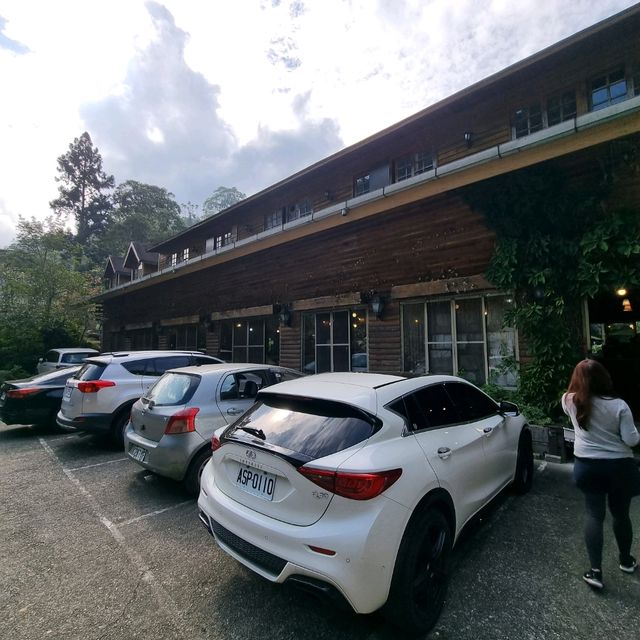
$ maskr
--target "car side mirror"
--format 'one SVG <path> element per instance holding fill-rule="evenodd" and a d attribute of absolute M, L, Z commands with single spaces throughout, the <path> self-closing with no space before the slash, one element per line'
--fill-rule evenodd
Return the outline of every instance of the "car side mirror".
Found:
<path fill-rule="evenodd" d="M 501 415 L 518 416 L 520 413 L 518 407 L 515 403 L 502 400 L 499 405 L 499 411 Z"/>

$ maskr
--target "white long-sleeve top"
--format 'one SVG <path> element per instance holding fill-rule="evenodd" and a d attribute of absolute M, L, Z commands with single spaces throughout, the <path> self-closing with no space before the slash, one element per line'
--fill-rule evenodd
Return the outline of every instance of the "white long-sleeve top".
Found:
<path fill-rule="evenodd" d="M 630 408 L 622 399 L 593 396 L 592 401 L 592 408 L 586 430 L 581 428 L 578 424 L 576 416 L 577 410 L 573 401 L 574 393 L 565 393 L 562 397 L 562 408 L 569 417 L 575 430 L 574 456 L 582 458 L 593 458 L 608 459 L 634 457 L 631 448 L 640 442 L 640 434 L 635 426 Z"/>

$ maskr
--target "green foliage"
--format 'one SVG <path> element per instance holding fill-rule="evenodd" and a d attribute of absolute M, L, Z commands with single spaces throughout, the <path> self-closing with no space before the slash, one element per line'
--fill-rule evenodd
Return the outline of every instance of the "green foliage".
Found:
<path fill-rule="evenodd" d="M 640 283 L 640 216 L 638 211 L 626 209 L 609 209 L 604 206 L 610 186 L 608 180 L 583 184 L 569 183 L 561 172 L 550 163 L 522 170 L 468 187 L 464 194 L 472 207 L 482 212 L 496 236 L 496 247 L 486 276 L 497 288 L 514 293 L 517 306 L 506 315 L 505 323 L 517 327 L 524 338 L 532 361 L 521 366 L 517 396 L 527 415 L 541 414 L 534 421 L 541 425 L 543 416 L 548 422 L 557 410 L 558 400 L 575 364 L 583 355 L 580 341 L 581 301 L 608 287 L 612 288 L 622 283 L 633 286 Z"/>
<path fill-rule="evenodd" d="M 13 380 L 22 379 L 26 378 L 30 376 L 29 372 L 19 366 L 14 366 L 9 369 L 0 369 L 0 384 L 8 380 Z"/>
<path fill-rule="evenodd" d="M 50 219 L 45 222 L 20 219 L 17 240 L 0 255 L 0 368 L 7 369 L 18 366 L 28 371 L 34 371 L 37 360 L 48 348 L 79 345 L 86 340 L 87 331 L 95 326 L 93 305 L 87 302 L 88 298 L 96 293 L 99 279 L 95 273 L 80 270 L 83 260 L 82 250 L 56 220 Z"/>
<path fill-rule="evenodd" d="M 101 155 L 93 145 L 89 133 L 85 132 L 69 145 L 69 150 L 58 158 L 58 169 L 59 175 L 55 180 L 60 183 L 59 197 L 51 202 L 50 206 L 58 216 L 65 219 L 71 215 L 75 218 L 77 229 L 76 241 L 81 245 L 101 232 L 106 226 L 111 209 L 111 205 L 108 195 L 104 192 L 114 187 L 114 177 L 103 172 Z"/>
<path fill-rule="evenodd" d="M 181 214 L 181 210 L 172 193 L 163 188 L 130 180 L 117 186 L 112 196 L 113 210 L 110 220 L 103 232 L 96 238 L 95 245 L 96 249 L 95 254 L 100 257 L 100 266 L 109 255 L 124 256 L 131 241 L 140 242 L 143 246 L 148 247 L 184 230 L 187 225 Z"/>
<path fill-rule="evenodd" d="M 213 194 L 204 201 L 203 206 L 203 216 L 206 217 L 224 210 L 246 198 L 246 195 L 234 187 L 230 188 L 221 186 L 215 190 Z"/>

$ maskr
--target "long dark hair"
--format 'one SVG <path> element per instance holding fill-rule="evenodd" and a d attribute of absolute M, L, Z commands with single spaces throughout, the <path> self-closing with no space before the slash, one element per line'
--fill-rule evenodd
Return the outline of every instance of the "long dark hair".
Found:
<path fill-rule="evenodd" d="M 609 373 L 605 367 L 595 360 L 585 359 L 577 364 L 572 374 L 567 393 L 574 393 L 573 402 L 576 408 L 576 416 L 578 424 L 582 429 L 586 430 L 592 407 L 592 397 L 597 396 L 603 396 L 614 397 L 613 384 Z"/>

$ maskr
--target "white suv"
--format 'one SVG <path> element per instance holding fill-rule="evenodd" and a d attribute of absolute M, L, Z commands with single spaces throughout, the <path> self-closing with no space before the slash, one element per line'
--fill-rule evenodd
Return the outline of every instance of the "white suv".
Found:
<path fill-rule="evenodd" d="M 197 365 L 220 363 L 221 359 L 190 351 L 139 351 L 133 352 L 104 354 L 89 358 L 78 372 L 67 381 L 60 410 L 56 418 L 57 425 L 63 429 L 108 435 L 117 446 L 123 446 L 124 431 L 133 403 L 144 394 L 155 381 L 169 369 Z"/>
<path fill-rule="evenodd" d="M 370 613 L 382 607 L 390 620 L 410 633 L 424 633 L 436 622 L 445 598 L 451 549 L 466 522 L 510 483 L 521 493 L 530 489 L 533 470 L 532 438 L 523 416 L 511 402 L 498 404 L 469 382 L 452 376 L 405 377 L 364 373 L 330 373 L 284 382 L 260 391 L 255 405 L 230 426 L 216 432 L 212 440 L 213 456 L 202 472 L 198 504 L 202 521 L 223 550 L 266 579 L 279 583 L 291 581 L 322 593 L 342 596 L 357 613 Z"/>

